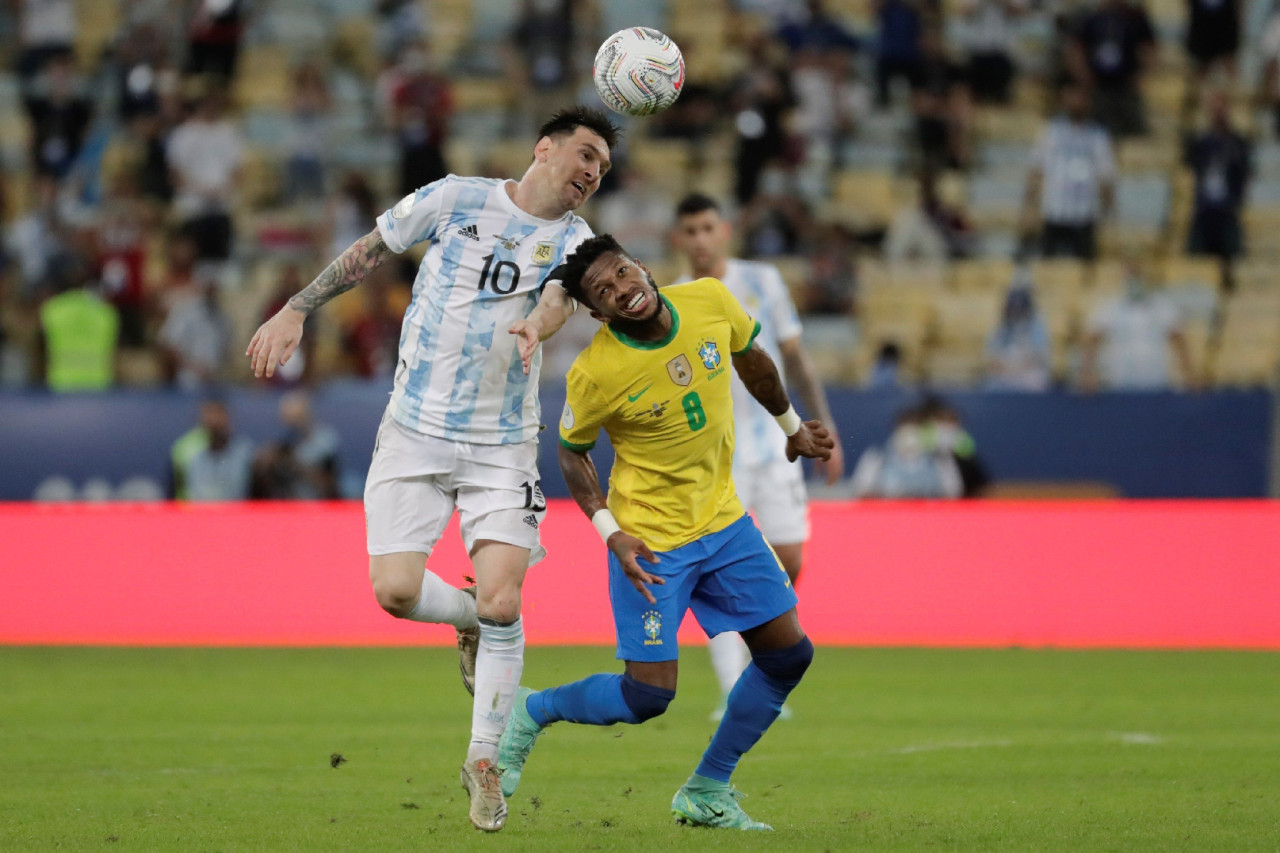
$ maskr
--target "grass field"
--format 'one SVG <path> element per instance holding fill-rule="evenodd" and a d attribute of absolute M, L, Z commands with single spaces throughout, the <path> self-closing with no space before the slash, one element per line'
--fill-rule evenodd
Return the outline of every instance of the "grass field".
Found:
<path fill-rule="evenodd" d="M 214 850 L 702 850 L 1280 850 L 1280 654 L 1224 653 L 821 649 L 810 676 L 793 697 L 795 720 L 778 723 L 746 759 L 735 778 L 751 815 L 776 826 L 772 835 L 690 829 L 673 825 L 667 806 L 707 743 L 714 686 L 703 649 L 689 650 L 680 694 L 668 714 L 641 727 L 554 727 L 533 753 L 505 831 L 493 837 L 471 830 L 457 773 L 469 725 L 469 701 L 457 680 L 454 653 L 446 649 L 275 650 L 0 648 L 0 850 L 94 849 Z M 540 687 L 613 666 L 610 650 L 531 648 L 524 681 Z"/>

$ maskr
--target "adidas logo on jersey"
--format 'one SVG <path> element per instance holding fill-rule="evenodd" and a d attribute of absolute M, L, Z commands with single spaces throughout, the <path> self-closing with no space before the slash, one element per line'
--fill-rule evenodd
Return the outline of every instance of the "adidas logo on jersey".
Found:
<path fill-rule="evenodd" d="M 474 241 L 479 241 L 478 231 L 475 224 L 471 224 L 458 229 L 457 233 Z"/>
<path fill-rule="evenodd" d="M 535 529 L 539 528 L 538 521 L 536 515 L 531 514 L 523 518 L 523 522 Z"/>

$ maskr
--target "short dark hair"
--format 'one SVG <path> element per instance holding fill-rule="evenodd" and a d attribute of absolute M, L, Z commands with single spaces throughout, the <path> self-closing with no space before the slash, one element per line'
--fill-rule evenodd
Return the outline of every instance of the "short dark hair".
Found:
<path fill-rule="evenodd" d="M 695 192 L 687 195 L 679 202 L 676 208 L 677 218 L 697 214 L 709 210 L 715 211 L 717 214 L 721 213 L 721 208 L 718 202 L 710 196 L 703 193 Z"/>
<path fill-rule="evenodd" d="M 558 277 L 561 285 L 569 296 L 589 307 L 594 307 L 592 301 L 586 298 L 582 282 L 583 277 L 588 269 L 599 257 L 608 252 L 613 252 L 626 255 L 626 251 L 611 234 L 606 233 L 594 236 L 582 242 L 548 278 L 553 279 Z"/>
<path fill-rule="evenodd" d="M 616 145 L 621 132 L 602 111 L 582 105 L 577 105 L 555 112 L 538 130 L 538 139 L 549 136 L 556 137 L 573 134 L 578 127 L 584 127 L 600 136 L 611 150 Z"/>

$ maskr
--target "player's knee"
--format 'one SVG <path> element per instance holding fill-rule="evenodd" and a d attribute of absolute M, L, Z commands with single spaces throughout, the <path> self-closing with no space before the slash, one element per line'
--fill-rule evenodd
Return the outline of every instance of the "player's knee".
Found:
<path fill-rule="evenodd" d="M 780 682 L 793 685 L 798 684 L 812 662 L 814 654 L 814 646 L 807 636 L 791 647 L 754 653 L 752 658 L 754 663 L 762 672 Z"/>
<path fill-rule="evenodd" d="M 622 692 L 625 703 L 640 723 L 664 713 L 675 695 L 675 691 L 643 683 L 629 675 L 623 675 Z"/>
<path fill-rule="evenodd" d="M 477 612 L 479 616 L 497 623 L 511 623 L 520 617 L 521 603 L 520 586 L 508 584 L 494 589 L 486 589 L 482 586 L 477 592 Z"/>
<path fill-rule="evenodd" d="M 390 614 L 399 618 L 405 618 L 413 611 L 418 602 L 422 589 L 421 581 L 414 583 L 412 579 L 398 573 L 388 573 L 373 571 L 370 576 L 375 597 L 379 605 Z"/>

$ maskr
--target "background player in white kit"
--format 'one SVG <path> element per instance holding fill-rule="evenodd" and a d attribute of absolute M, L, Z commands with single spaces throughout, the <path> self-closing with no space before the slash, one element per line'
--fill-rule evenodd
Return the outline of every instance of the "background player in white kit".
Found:
<path fill-rule="evenodd" d="M 697 193 L 686 196 L 677 206 L 673 242 L 689 261 L 693 278 L 710 277 L 720 279 L 762 327 L 757 340 L 775 363 L 784 381 L 795 387 L 810 417 L 819 419 L 836 441 L 829 460 L 816 460 L 815 467 L 830 486 L 839 480 L 843 472 L 843 454 L 825 392 L 801 344 L 801 325 L 787 286 L 774 266 L 728 257 L 732 230 L 714 198 Z M 780 435 L 774 418 L 752 397 L 735 374 L 733 381 L 733 404 L 735 421 L 734 480 L 739 496 L 795 584 L 802 566 L 804 544 L 810 535 L 802 467 L 785 459 L 786 438 Z M 729 693 L 751 658 L 738 633 L 726 632 L 714 636 L 708 643 L 722 698 L 711 719 L 720 719 Z"/>
<path fill-rule="evenodd" d="M 531 164 L 519 182 L 450 176 L 414 191 L 377 219 L 376 228 L 346 251 L 257 331 L 247 350 L 256 376 L 269 375 L 297 348 L 306 314 L 358 283 L 392 253 L 428 241 L 403 324 L 394 388 L 380 427 L 364 494 L 371 583 L 378 603 L 395 617 L 453 625 L 458 631 L 464 683 L 474 695 L 472 734 L 461 778 L 471 797 L 470 819 L 477 828 L 495 832 L 505 824 L 507 809 L 493 764 L 523 667 L 524 636 L 520 616 L 521 587 L 527 568 L 545 555 L 537 532 L 545 510 L 536 465 L 540 413 L 537 389 L 541 358 L 538 340 L 554 333 L 577 306 L 550 277 L 563 258 L 592 233 L 584 221 L 572 213 L 596 191 L 618 131 L 601 112 L 577 106 L 557 114 L 540 129 Z M 456 507 L 478 585 L 470 594 L 447 583 L 423 566 Z"/>

